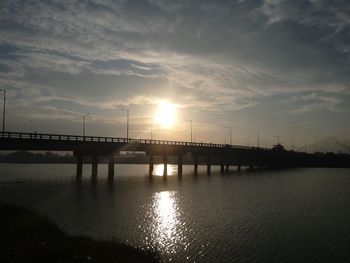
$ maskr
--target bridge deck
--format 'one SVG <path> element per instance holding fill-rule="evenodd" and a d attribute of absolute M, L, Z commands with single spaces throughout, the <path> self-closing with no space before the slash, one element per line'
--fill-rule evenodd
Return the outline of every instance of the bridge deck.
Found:
<path fill-rule="evenodd" d="M 208 172 L 210 172 L 210 166 L 214 163 L 214 158 L 218 158 L 222 172 L 224 165 L 250 166 L 267 167 L 350 167 L 350 155 L 332 154 L 310 154 L 279 149 L 271 149 L 234 145 L 192 142 L 159 140 L 133 139 L 109 137 L 87 136 L 55 134 L 29 133 L 11 132 L 0 133 L 0 150 L 18 150 L 73 151 L 77 159 L 77 174 L 82 173 L 83 156 L 92 156 L 93 174 L 97 173 L 98 156 L 109 156 L 109 170 L 112 175 L 114 172 L 114 156 L 122 151 L 144 151 L 149 157 L 150 172 L 153 168 L 153 156 L 163 156 L 164 164 L 166 164 L 168 156 L 177 156 L 179 173 L 182 172 L 183 156 L 189 154 L 193 156 L 194 165 L 196 170 L 198 166 L 198 156 L 206 156 L 206 161 L 208 168 Z"/>
<path fill-rule="evenodd" d="M 71 135 L 63 134 L 54 134 L 34 133 L 12 132 L 7 132 L 3 133 L 0 133 L 0 139 L 4 140 L 5 139 L 26 141 L 27 140 L 43 141 L 48 142 L 50 141 L 55 142 L 66 142 L 105 143 L 141 144 L 150 145 L 164 145 L 175 146 L 173 145 L 182 146 L 190 146 L 210 148 L 242 149 L 250 150 L 254 150 L 258 149 L 263 150 L 269 150 L 266 148 L 261 148 L 245 146 L 238 145 L 218 144 L 198 142 L 173 141 L 165 140 L 155 140 L 127 138 L 112 137 L 90 136 Z"/>

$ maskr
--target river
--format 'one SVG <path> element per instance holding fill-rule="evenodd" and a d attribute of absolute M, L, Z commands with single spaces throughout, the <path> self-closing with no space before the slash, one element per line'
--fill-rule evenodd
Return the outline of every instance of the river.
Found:
<path fill-rule="evenodd" d="M 148 165 L 117 165 L 114 180 L 107 180 L 107 165 L 99 165 L 99 174 L 96 179 L 91 177 L 90 165 L 84 165 L 84 174 L 80 180 L 75 177 L 75 164 L 0 164 L 0 202 L 19 205 L 30 208 L 46 216 L 69 234 L 85 236 L 100 240 L 116 240 L 139 248 L 154 249 L 160 252 L 164 261 L 181 262 L 350 262 L 350 256 L 350 169 L 297 169 L 254 171 L 233 171 L 223 175 L 215 167 L 210 175 L 206 175 L 206 167 L 199 166 L 199 175 L 194 175 L 192 166 L 185 166 L 182 177 L 177 176 L 176 166 L 169 165 L 167 177 L 162 176 L 163 165 L 156 165 L 153 177 L 148 177 Z"/>

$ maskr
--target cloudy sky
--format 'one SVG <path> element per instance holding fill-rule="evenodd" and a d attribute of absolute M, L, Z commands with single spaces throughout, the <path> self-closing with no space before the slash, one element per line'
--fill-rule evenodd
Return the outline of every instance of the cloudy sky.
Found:
<path fill-rule="evenodd" d="M 335 136 L 340 139 L 350 139 L 349 107 L 350 103 L 350 2 L 346 0 L 331 1 L 321 0 L 216 0 L 185 0 L 181 1 L 165 0 L 126 0 L 106 1 L 100 0 L 14 1 L 0 0 L 0 87 L 7 89 L 7 129 L 14 131 L 34 131 L 52 133 L 82 134 L 82 114 L 89 112 L 86 129 L 87 135 L 125 136 L 125 112 L 120 109 L 126 106 L 130 111 L 130 137 L 150 138 L 150 131 L 159 102 L 165 100 L 177 105 L 177 119 L 175 127 L 169 130 L 153 125 L 153 137 L 157 139 L 190 140 L 189 120 L 193 121 L 196 140 L 223 143 L 228 132 L 227 126 L 232 127 L 232 143 L 241 144 L 256 143 L 256 131 L 260 132 L 260 145 L 275 143 L 277 135 L 289 147 L 291 138 L 299 145 L 328 136 Z"/>

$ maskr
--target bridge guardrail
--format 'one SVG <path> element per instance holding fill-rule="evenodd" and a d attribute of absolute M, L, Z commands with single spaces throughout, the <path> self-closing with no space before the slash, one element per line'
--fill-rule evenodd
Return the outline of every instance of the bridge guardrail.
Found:
<path fill-rule="evenodd" d="M 0 138 L 5 139 L 41 140 L 50 141 L 66 141 L 87 142 L 110 143 L 129 143 L 152 144 L 169 145 L 190 146 L 201 147 L 222 148 L 241 149 L 254 150 L 252 149 L 270 150 L 266 148 L 261 148 L 245 146 L 236 145 L 218 144 L 198 142 L 169 141 L 165 140 L 132 139 L 113 137 L 87 136 L 75 135 L 52 134 L 36 133 L 12 132 L 0 132 Z"/>

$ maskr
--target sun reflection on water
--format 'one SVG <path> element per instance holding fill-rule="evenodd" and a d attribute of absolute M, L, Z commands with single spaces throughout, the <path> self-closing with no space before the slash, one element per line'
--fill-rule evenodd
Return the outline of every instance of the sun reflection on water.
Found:
<path fill-rule="evenodd" d="M 181 220 L 180 208 L 178 202 L 177 192 L 171 191 L 164 191 L 155 193 L 153 197 L 152 208 L 149 215 L 151 218 L 150 230 L 151 235 L 151 239 L 149 245 L 157 248 L 163 253 L 170 255 L 175 253 L 181 247 L 186 246 L 186 239 L 185 233 L 186 229 L 184 220 Z"/>
<path fill-rule="evenodd" d="M 163 176 L 164 174 L 164 164 L 156 164 L 158 165 L 154 165 L 153 175 L 158 176 Z M 176 165 L 170 165 L 168 164 L 166 168 L 166 175 L 169 176 L 175 175 L 177 173 L 177 169 Z"/>
<path fill-rule="evenodd" d="M 156 202 L 155 211 L 158 216 L 156 219 L 158 227 L 158 233 L 162 240 L 169 240 L 173 238 L 173 233 L 176 228 L 176 224 L 178 223 L 178 215 L 176 210 L 177 208 L 173 198 L 173 193 L 167 191 L 157 193 L 156 198 Z"/>

